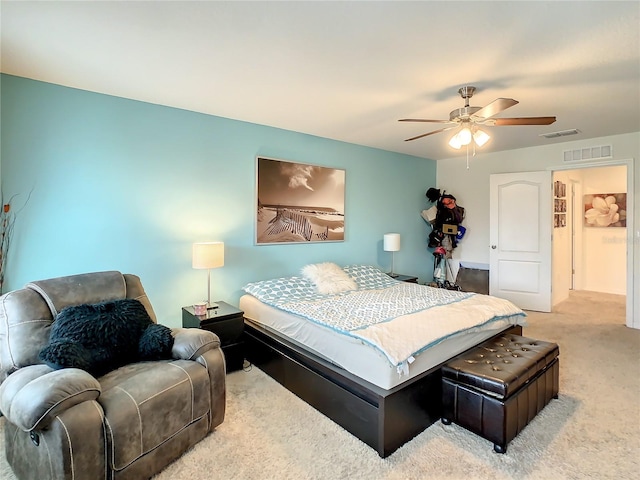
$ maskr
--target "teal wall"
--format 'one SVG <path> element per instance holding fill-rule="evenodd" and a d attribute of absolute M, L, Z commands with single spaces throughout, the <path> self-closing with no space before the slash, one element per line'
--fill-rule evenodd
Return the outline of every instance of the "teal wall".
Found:
<path fill-rule="evenodd" d="M 366 262 L 390 270 L 391 254 L 382 250 L 383 233 L 395 231 L 402 234 L 402 250 L 395 254 L 395 271 L 419 276 L 422 281 L 431 280 L 433 256 L 426 248 L 428 229 L 419 212 L 427 206 L 425 191 L 435 184 L 437 162 L 279 129 L 63 87 L 4 74 L 0 79 L 1 109 L 1 180 L 4 200 L 15 194 L 14 208 L 21 206 L 31 191 L 29 200 L 18 214 L 7 267 L 5 291 L 22 287 L 28 281 L 85 272 L 113 269 L 139 275 L 162 324 L 180 326 L 180 308 L 206 298 L 207 272 L 191 268 L 191 243 L 198 241 L 225 241 L 225 266 L 212 271 L 212 297 L 237 305 L 245 282 L 299 273 L 301 267 L 311 262 L 332 261 L 342 265 Z M 346 169 L 346 234 L 345 242 L 254 246 L 256 155 Z"/>

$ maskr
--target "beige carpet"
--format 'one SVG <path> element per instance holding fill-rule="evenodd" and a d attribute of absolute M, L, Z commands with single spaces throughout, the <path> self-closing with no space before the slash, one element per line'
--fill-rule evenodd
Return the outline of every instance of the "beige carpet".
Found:
<path fill-rule="evenodd" d="M 224 423 L 214 432 L 162 472 L 153 480 L 256 479 L 306 479 L 313 480 L 362 479 L 376 480 L 459 479 L 640 479 L 640 331 L 624 327 L 624 297 L 575 291 L 569 300 L 560 304 L 553 314 L 530 313 L 524 335 L 556 342 L 560 345 L 560 397 L 549 404 L 509 446 L 506 455 L 493 453 L 492 444 L 455 425 L 445 426 L 438 422 L 386 459 L 382 459 L 371 449 L 290 393 L 257 369 L 228 375 L 228 412 Z M 4 458 L 0 456 L 0 479 L 14 480 Z"/>

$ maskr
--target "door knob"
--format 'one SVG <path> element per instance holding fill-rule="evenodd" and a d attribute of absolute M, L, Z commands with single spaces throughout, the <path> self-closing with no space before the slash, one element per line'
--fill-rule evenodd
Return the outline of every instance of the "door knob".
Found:
<path fill-rule="evenodd" d="M 491 248 L 495 250 L 497 247 L 496 245 L 491 245 Z"/>

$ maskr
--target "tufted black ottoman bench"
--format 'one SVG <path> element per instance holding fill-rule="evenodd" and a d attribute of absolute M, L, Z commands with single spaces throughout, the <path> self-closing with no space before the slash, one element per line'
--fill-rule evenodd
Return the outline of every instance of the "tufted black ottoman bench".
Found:
<path fill-rule="evenodd" d="M 512 334 L 506 334 L 492 339 L 464 353 L 450 361 L 442 369 L 443 407 L 442 421 L 445 425 L 454 422 L 494 443 L 494 450 L 499 453 L 505 453 L 509 442 L 554 398 L 558 398 L 559 386 L 559 349 L 557 344 L 532 339 Z"/>

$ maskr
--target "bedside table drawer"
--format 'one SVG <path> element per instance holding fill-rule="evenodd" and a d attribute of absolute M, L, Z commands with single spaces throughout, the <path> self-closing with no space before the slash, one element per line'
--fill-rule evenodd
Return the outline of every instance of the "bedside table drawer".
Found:
<path fill-rule="evenodd" d="M 214 332 L 220 339 L 222 347 L 223 346 L 238 342 L 242 336 L 244 329 L 244 325 L 243 316 L 234 318 L 214 321 L 202 321 L 199 326 L 199 328 Z"/>

